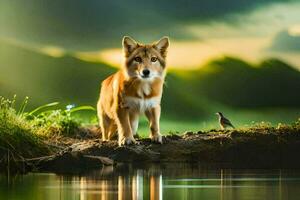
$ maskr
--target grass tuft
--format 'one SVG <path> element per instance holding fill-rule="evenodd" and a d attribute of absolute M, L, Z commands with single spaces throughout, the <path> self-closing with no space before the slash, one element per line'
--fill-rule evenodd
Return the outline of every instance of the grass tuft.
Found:
<path fill-rule="evenodd" d="M 43 144 L 42 140 L 39 136 L 35 134 L 37 129 L 33 127 L 31 123 L 25 119 L 23 115 L 25 104 L 24 105 L 25 99 L 18 111 L 16 111 L 15 107 L 15 99 L 11 100 L 0 97 L 0 149 L 1 147 L 0 154 L 2 159 L 7 153 L 11 153 L 15 157 L 19 158 L 24 157 L 31 157 L 47 153 L 47 148 Z"/>
<path fill-rule="evenodd" d="M 33 126 L 39 128 L 37 132 L 38 135 L 49 136 L 74 136 L 82 124 L 81 120 L 73 115 L 77 112 L 84 111 L 94 111 L 95 109 L 90 106 L 80 106 L 76 107 L 75 105 L 67 105 L 65 109 L 51 109 L 59 103 L 55 102 L 53 103 L 47 104 L 39 107 L 30 112 L 26 113 L 25 114 L 26 119 L 31 122 Z"/>
<path fill-rule="evenodd" d="M 43 105 L 29 112 L 24 112 L 28 103 L 28 97 L 26 97 L 17 109 L 15 103 L 16 96 L 11 100 L 0 96 L 0 157 L 4 158 L 7 153 L 11 153 L 13 157 L 20 158 L 34 157 L 44 155 L 51 151 L 45 143 L 48 137 L 65 136 L 72 137 L 78 130 L 82 124 L 78 117 L 74 117 L 74 113 L 81 111 L 85 111 L 94 110 L 94 108 L 90 106 L 83 106 L 75 107 L 75 105 L 67 105 L 65 109 L 54 108 L 60 103 L 56 102 Z"/>

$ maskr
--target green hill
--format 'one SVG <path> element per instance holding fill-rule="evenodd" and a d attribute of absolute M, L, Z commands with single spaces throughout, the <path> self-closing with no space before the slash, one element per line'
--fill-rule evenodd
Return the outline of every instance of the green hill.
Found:
<path fill-rule="evenodd" d="M 52 57 L 24 48 L 3 43 L 0 43 L 0 87 L 1 95 L 10 96 L 16 94 L 19 96 L 30 96 L 32 105 L 35 106 L 43 104 L 48 102 L 57 101 L 65 103 L 86 104 L 95 104 L 99 92 L 100 82 L 102 79 L 117 70 L 103 63 L 96 63 L 84 62 L 69 55 L 59 58 Z"/>
<path fill-rule="evenodd" d="M 188 119 L 194 118 L 201 119 L 205 118 L 217 109 L 228 106 L 244 108 L 255 107 L 300 107 L 300 72 L 280 60 L 272 59 L 264 61 L 257 66 L 253 66 L 241 60 L 229 57 L 225 58 L 211 61 L 204 66 L 196 70 L 191 71 L 175 70 L 171 70 L 167 76 L 162 103 L 163 109 L 163 116 L 167 118 Z M 24 96 L 28 96 L 31 98 L 30 103 L 31 108 L 36 106 L 55 101 L 67 103 L 96 105 L 101 80 L 116 71 L 116 69 L 103 63 L 96 63 L 86 62 L 69 55 L 59 58 L 52 57 L 24 48 L 1 42 L 0 45 L 0 95 L 10 97 L 17 93 L 20 99 Z"/>
<path fill-rule="evenodd" d="M 188 80 L 186 81 L 195 92 L 207 98 L 218 102 L 224 104 L 236 107 L 296 107 L 300 106 L 300 78 L 300 72 L 291 66 L 277 59 L 268 59 L 255 66 L 238 59 L 230 57 L 225 57 L 222 59 L 214 60 L 197 70 L 189 73 Z"/>

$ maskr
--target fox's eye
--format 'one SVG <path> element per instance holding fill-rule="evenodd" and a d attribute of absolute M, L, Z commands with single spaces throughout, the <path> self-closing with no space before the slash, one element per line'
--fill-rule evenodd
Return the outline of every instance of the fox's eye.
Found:
<path fill-rule="evenodd" d="M 157 61 L 157 57 L 151 57 L 151 62 L 156 62 Z"/>
<path fill-rule="evenodd" d="M 135 57 L 134 60 L 139 63 L 142 62 L 142 61 L 141 57 Z"/>

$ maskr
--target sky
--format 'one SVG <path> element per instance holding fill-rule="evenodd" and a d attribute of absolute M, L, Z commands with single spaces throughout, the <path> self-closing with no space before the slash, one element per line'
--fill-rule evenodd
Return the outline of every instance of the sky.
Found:
<path fill-rule="evenodd" d="M 124 35 L 129 35 L 138 41 L 144 43 L 154 42 L 163 36 L 169 36 L 171 41 L 168 57 L 169 67 L 189 69 L 199 67 L 209 60 L 227 55 L 239 57 L 255 64 L 266 58 L 275 57 L 283 60 L 300 69 L 300 0 L 203 0 L 199 1 L 187 0 L 166 0 L 162 1 L 156 0 L 149 1 L 135 0 L 114 0 L 108 1 L 98 0 L 0 0 L 0 39 L 30 47 L 38 48 L 43 53 L 56 57 L 71 53 L 81 59 L 89 61 L 103 61 L 116 66 L 120 66 L 122 61 L 121 40 Z"/>

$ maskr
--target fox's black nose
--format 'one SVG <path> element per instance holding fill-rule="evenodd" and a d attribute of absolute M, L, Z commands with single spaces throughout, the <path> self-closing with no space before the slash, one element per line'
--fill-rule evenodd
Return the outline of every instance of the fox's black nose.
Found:
<path fill-rule="evenodd" d="M 150 70 L 146 69 L 145 68 L 142 72 L 142 73 L 144 77 L 148 77 L 150 73 Z"/>

